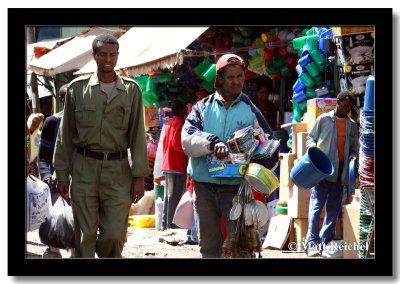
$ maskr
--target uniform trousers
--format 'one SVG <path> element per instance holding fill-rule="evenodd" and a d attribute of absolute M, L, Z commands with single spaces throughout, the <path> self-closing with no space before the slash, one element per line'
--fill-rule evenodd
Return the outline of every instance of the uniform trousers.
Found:
<path fill-rule="evenodd" d="M 71 203 L 74 219 L 75 233 L 76 257 L 85 258 L 94 258 L 96 252 L 99 258 L 120 258 L 126 238 L 129 211 L 131 204 L 130 192 L 132 179 L 132 175 L 128 160 L 127 158 L 118 160 L 98 160 L 78 154 L 74 162 L 72 172 L 72 178 L 70 191 L 71 195 Z"/>

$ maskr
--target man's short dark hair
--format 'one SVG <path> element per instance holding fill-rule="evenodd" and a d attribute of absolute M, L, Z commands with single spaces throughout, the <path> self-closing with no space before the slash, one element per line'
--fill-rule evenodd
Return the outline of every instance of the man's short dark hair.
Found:
<path fill-rule="evenodd" d="M 354 104 L 356 101 L 356 99 L 353 94 L 349 91 L 343 91 L 339 93 L 337 97 L 338 101 L 344 101 L 347 97 L 353 101 Z"/>
<path fill-rule="evenodd" d="M 65 96 L 68 90 L 68 84 L 65 84 L 61 86 L 59 90 L 59 95 L 61 96 Z"/>
<path fill-rule="evenodd" d="M 59 92 L 58 94 L 59 98 L 61 101 L 62 102 L 63 102 L 68 91 L 68 88 L 69 84 L 65 84 L 63 85 L 59 88 Z"/>
<path fill-rule="evenodd" d="M 119 49 L 119 45 L 118 41 L 115 37 L 110 34 L 103 34 L 98 36 L 93 40 L 92 45 L 92 49 L 95 54 L 98 48 L 98 42 L 104 43 L 117 45 L 117 52 Z"/>
<path fill-rule="evenodd" d="M 183 102 L 178 100 L 176 101 L 172 104 L 171 109 L 174 114 L 174 115 L 178 115 L 179 114 L 186 108 L 186 104 Z"/>

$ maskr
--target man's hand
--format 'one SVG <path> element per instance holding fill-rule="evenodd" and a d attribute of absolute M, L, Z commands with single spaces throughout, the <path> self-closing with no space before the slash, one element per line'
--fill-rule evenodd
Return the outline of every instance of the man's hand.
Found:
<path fill-rule="evenodd" d="M 48 185 L 51 190 L 53 182 L 53 181 L 51 176 L 50 176 L 43 181 Z"/>
<path fill-rule="evenodd" d="M 70 205 L 69 187 L 69 186 L 68 182 L 64 181 L 60 181 L 57 183 L 57 187 L 58 191 L 64 200 Z"/>
<path fill-rule="evenodd" d="M 228 156 L 229 152 L 228 148 L 223 142 L 219 142 L 215 145 L 214 150 L 214 154 L 218 159 L 222 160 Z"/>
<path fill-rule="evenodd" d="M 131 193 L 130 191 L 132 203 L 137 203 L 144 195 L 144 178 L 142 177 L 134 177 L 133 179 L 132 177 L 131 189 Z"/>

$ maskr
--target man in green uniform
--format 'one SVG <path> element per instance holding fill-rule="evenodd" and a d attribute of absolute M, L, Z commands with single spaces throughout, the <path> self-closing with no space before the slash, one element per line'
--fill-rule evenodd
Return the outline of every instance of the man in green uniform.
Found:
<path fill-rule="evenodd" d="M 77 78 L 70 83 L 65 100 L 64 113 L 57 139 L 53 161 L 60 194 L 66 200 L 71 202 L 74 217 L 75 231 L 76 257 L 87 258 L 94 258 L 96 252 L 99 258 L 120 258 L 126 238 L 129 210 L 132 202 L 137 202 L 144 194 L 144 179 L 149 173 L 144 126 L 144 120 L 141 90 L 133 80 L 118 76 L 113 69 L 117 65 L 119 45 L 117 40 L 112 35 L 104 34 L 95 38 L 92 44 L 93 56 L 97 66 L 97 73 Z M 69 166 L 74 148 L 77 152 L 70 173 Z M 127 152 L 129 147 L 132 158 L 132 167 L 130 168 Z M 71 177 L 70 194 L 69 191 L 69 173 Z"/>

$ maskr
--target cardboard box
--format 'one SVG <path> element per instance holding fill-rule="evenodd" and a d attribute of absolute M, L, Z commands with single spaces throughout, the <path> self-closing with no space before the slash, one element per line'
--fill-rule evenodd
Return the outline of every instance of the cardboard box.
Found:
<path fill-rule="evenodd" d="M 346 248 L 343 252 L 344 258 L 358 258 L 358 254 L 357 245 L 359 245 L 359 232 L 360 210 L 360 203 L 356 202 L 348 205 L 343 206 L 343 240 Z"/>
<path fill-rule="evenodd" d="M 360 65 L 354 65 L 338 66 L 339 81 L 340 91 L 347 90 L 351 92 L 356 95 L 358 94 L 363 95 L 365 94 L 366 84 L 367 78 L 368 80 L 369 75 L 373 74 L 374 64 L 362 64 Z"/>
<path fill-rule="evenodd" d="M 271 221 L 268 230 L 267 235 L 265 239 L 262 248 L 271 248 L 282 249 L 284 246 L 288 238 L 291 231 L 291 218 L 286 215 L 278 215 L 271 218 Z"/>
<path fill-rule="evenodd" d="M 297 132 L 297 137 L 296 141 L 297 147 L 296 145 L 297 151 L 296 149 L 297 154 L 297 158 L 300 159 L 305 155 L 307 151 L 306 144 L 307 139 L 308 135 L 308 132 L 299 132 L 298 134 Z"/>
<path fill-rule="evenodd" d="M 343 27 L 332 27 L 332 33 L 334 36 L 339 35 L 345 35 L 357 33 L 369 32 L 373 32 L 374 30 L 374 26 L 345 26 Z"/>
<path fill-rule="evenodd" d="M 282 185 L 282 183 L 280 183 L 279 192 L 279 200 L 282 201 L 287 201 L 289 200 L 290 192 L 290 187 L 287 185 Z"/>
<path fill-rule="evenodd" d="M 289 241 L 293 241 L 296 242 L 297 247 L 297 251 L 304 251 L 305 245 L 304 241 L 307 234 L 308 228 L 308 218 L 294 218 L 296 219 L 292 219 L 293 223 L 294 224 L 290 227 L 294 229 L 294 234 L 291 233 L 289 235 Z M 342 227 L 342 223 L 340 219 L 338 219 L 336 223 L 335 232 L 335 238 L 341 238 Z M 320 219 L 319 226 L 321 228 L 323 223 L 323 219 Z M 293 235 L 295 239 L 293 240 L 291 239 Z"/>
<path fill-rule="evenodd" d="M 292 148 L 291 152 L 294 154 L 298 153 L 297 152 L 297 133 L 304 132 L 308 131 L 307 130 L 307 123 L 294 123 L 292 126 Z"/>
<path fill-rule="evenodd" d="M 296 154 L 288 153 L 281 153 L 279 154 L 280 166 L 280 200 L 286 200 L 286 202 L 289 198 L 289 190 L 292 186 L 293 188 L 293 183 L 291 179 L 290 178 L 290 172 L 294 165 L 294 161 L 297 157 Z"/>
<path fill-rule="evenodd" d="M 308 218 L 309 207 L 310 199 L 310 195 L 311 191 L 308 189 L 304 189 L 297 187 L 299 186 L 294 185 L 289 192 L 288 209 L 288 215 L 293 218 Z M 323 219 L 325 216 L 325 208 L 324 208 L 319 217 Z"/>
<path fill-rule="evenodd" d="M 145 115 L 145 127 L 160 127 L 160 123 L 158 110 L 153 104 L 150 108 L 145 107 L 144 117 Z"/>
<path fill-rule="evenodd" d="M 348 35 L 334 36 L 334 38 L 337 48 L 337 64 L 341 66 L 359 64 L 363 64 L 374 63 L 374 32 L 368 32 L 362 33 Z"/>
<path fill-rule="evenodd" d="M 208 162 L 208 166 L 209 176 L 212 177 L 243 177 L 247 169 L 248 165 L 248 163 L 228 164 L 229 163 L 219 162 Z"/>
<path fill-rule="evenodd" d="M 313 98 L 315 99 L 308 100 L 307 103 L 307 132 L 310 132 L 314 125 L 318 116 L 331 110 L 335 109 L 337 99 L 335 98 Z"/>

